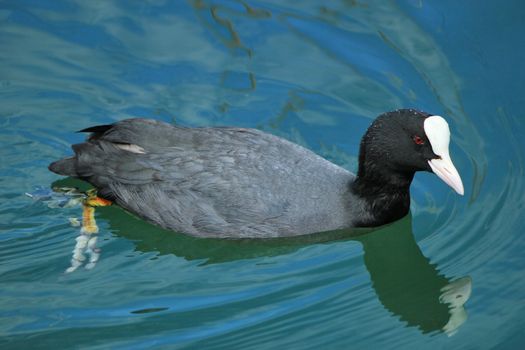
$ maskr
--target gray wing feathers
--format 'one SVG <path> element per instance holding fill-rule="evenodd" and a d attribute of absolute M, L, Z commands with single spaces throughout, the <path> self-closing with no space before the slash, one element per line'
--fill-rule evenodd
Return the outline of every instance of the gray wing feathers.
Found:
<path fill-rule="evenodd" d="M 266 237 L 301 234 L 306 232 L 293 232 L 302 225 L 297 222 L 302 210 L 311 217 L 316 217 L 311 211 L 317 209 L 313 203 L 329 189 L 333 190 L 334 180 L 343 192 L 351 174 L 298 145 L 253 129 L 225 128 L 180 128 L 156 121 L 140 119 L 132 119 L 117 123 L 102 135 L 92 137 L 85 143 L 73 146 L 77 156 L 77 172 L 79 177 L 86 179 L 130 211 L 163 227 L 199 236 L 228 237 Z M 138 145 L 145 153 L 136 153 L 120 148 L 121 144 Z M 320 163 L 326 170 L 326 174 L 314 175 L 313 167 L 319 169 Z M 332 200 L 341 200 L 341 193 L 335 193 Z"/>

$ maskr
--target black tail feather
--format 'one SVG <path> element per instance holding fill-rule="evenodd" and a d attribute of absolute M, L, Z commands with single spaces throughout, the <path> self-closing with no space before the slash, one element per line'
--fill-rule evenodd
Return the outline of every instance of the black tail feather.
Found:
<path fill-rule="evenodd" d="M 90 127 L 77 131 L 78 132 L 84 132 L 99 133 L 103 133 L 107 131 L 113 127 L 115 125 L 109 124 L 107 125 L 99 125 Z"/>

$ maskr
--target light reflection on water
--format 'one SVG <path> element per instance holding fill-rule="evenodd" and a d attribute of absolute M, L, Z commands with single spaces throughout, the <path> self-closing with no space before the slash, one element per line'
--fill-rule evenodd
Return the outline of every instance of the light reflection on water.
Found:
<path fill-rule="evenodd" d="M 520 235 L 523 228 L 523 125 L 520 121 L 524 75 L 521 66 L 525 50 L 517 33 L 523 33 L 517 2 L 504 7 L 479 3 L 475 8 L 453 2 L 344 2 L 321 5 L 317 2 L 235 1 L 151 2 L 138 6 L 122 2 L 16 2 L 1 4 L 0 150 L 0 277 L 0 330 L 2 347 L 105 347 L 144 347 L 177 344 L 205 348 L 345 347 L 488 347 L 518 348 L 522 341 L 524 247 Z M 132 116 L 145 116 L 186 125 L 231 125 L 256 127 L 300 143 L 348 169 L 355 170 L 358 141 L 371 119 L 383 111 L 410 106 L 445 116 L 450 122 L 453 135 L 452 154 L 466 185 L 466 198 L 458 198 L 430 175 L 418 174 L 412 188 L 412 216 L 381 230 L 357 237 L 316 236 L 294 241 L 260 242 L 201 240 L 157 229 L 115 208 L 98 209 L 100 259 L 92 270 L 81 268 L 66 275 L 78 228 L 71 227 L 67 218 L 79 216 L 79 208 L 52 208 L 23 196 L 38 186 L 51 186 L 58 178 L 47 171 L 47 163 L 70 153 L 69 146 L 82 138 L 71 131 Z"/>

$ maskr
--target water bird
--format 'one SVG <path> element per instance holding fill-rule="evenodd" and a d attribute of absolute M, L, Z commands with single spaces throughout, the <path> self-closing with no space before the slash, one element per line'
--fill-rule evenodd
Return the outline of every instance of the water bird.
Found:
<path fill-rule="evenodd" d="M 49 169 L 58 174 L 78 178 L 88 182 L 96 188 L 100 197 L 114 202 L 128 211 L 148 221 L 167 229 L 199 237 L 230 238 L 265 238 L 294 236 L 357 227 L 376 227 L 395 221 L 408 214 L 410 207 L 410 186 L 416 171 L 433 172 L 460 195 L 464 195 L 462 180 L 449 155 L 450 133 L 448 123 L 440 116 L 412 109 L 401 109 L 381 114 L 375 119 L 362 137 L 359 153 L 358 172 L 354 174 L 301 146 L 271 134 L 256 129 L 229 127 L 205 127 L 193 128 L 176 126 L 156 120 L 137 118 L 127 119 L 108 125 L 93 126 L 79 131 L 90 133 L 85 142 L 73 145 L 74 156 L 51 163 Z"/>

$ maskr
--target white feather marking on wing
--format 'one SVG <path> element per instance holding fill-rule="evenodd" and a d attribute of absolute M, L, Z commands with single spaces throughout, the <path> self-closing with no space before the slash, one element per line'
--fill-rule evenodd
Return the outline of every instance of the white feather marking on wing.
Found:
<path fill-rule="evenodd" d="M 146 153 L 145 150 L 141 147 L 137 145 L 133 144 L 115 144 L 116 147 L 123 150 L 133 153 L 138 154 L 144 154 Z"/>

